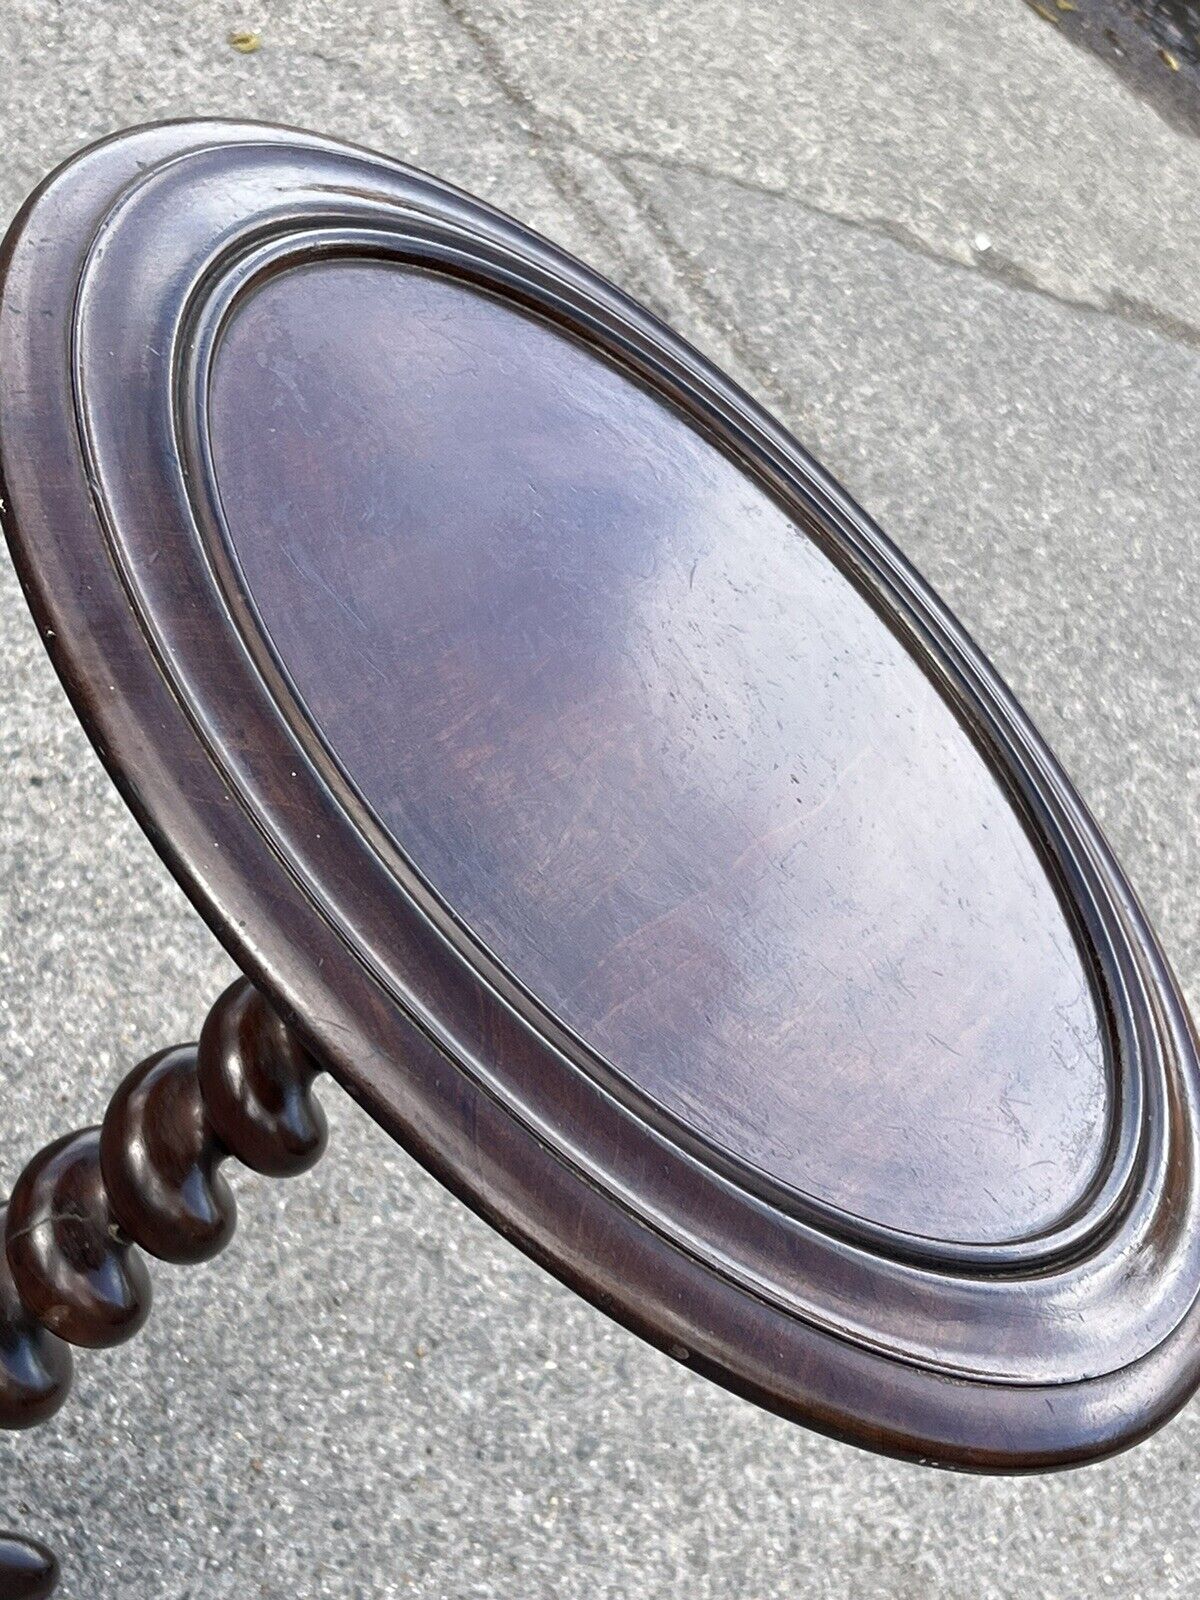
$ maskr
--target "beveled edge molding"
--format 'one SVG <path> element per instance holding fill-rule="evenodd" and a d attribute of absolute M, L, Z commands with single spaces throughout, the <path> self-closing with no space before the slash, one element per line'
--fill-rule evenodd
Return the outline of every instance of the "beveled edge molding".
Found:
<path fill-rule="evenodd" d="M 77 398 L 52 337 L 75 306 L 84 239 L 99 236 L 121 202 L 174 168 L 213 157 L 222 185 L 254 184 L 253 162 L 265 152 L 290 153 L 297 167 L 339 162 L 357 181 L 310 185 L 308 193 L 379 207 L 382 187 L 420 189 L 433 209 L 469 209 L 493 228 L 576 270 L 565 256 L 481 204 L 392 160 L 288 129 L 212 122 L 156 125 L 107 140 L 66 164 L 31 197 L 0 250 L 0 385 L 6 410 L 0 460 L 5 525 L 28 599 L 65 688 L 116 784 L 187 893 L 245 972 L 293 1019 L 307 1045 L 379 1121 L 446 1185 L 542 1265 L 640 1336 L 755 1402 L 833 1436 L 912 1460 L 989 1472 L 1046 1470 L 1092 1460 L 1133 1444 L 1168 1418 L 1195 1389 L 1199 1369 L 1195 1047 L 1175 984 L 1131 893 L 1069 786 L 956 623 L 943 616 L 949 636 L 1004 706 L 1047 789 L 1075 809 L 1109 895 L 1105 906 L 1129 952 L 1132 989 L 1144 996 L 1152 1066 L 1146 1085 L 1161 1101 L 1142 1115 L 1148 1169 L 1171 1169 L 1178 1204 L 1169 1214 L 1134 1196 L 1099 1249 L 1039 1274 L 956 1276 L 884 1258 L 802 1223 L 771 1233 L 770 1267 L 825 1294 L 827 1304 L 787 1304 L 668 1232 L 657 1213 L 629 1214 L 618 1191 L 583 1182 L 569 1155 L 555 1155 L 471 1075 L 472 1062 L 436 1043 L 415 1008 L 397 1002 L 307 895 L 303 852 L 272 878 L 263 869 L 280 854 L 252 814 L 253 794 L 227 789 L 196 757 L 211 733 L 149 653 L 143 621 L 101 543 L 102 509 L 82 468 Z M 894 568 L 918 599 L 928 591 L 829 477 L 763 413 L 717 378 L 752 423 L 767 458 L 797 463 L 837 536 L 861 541 L 869 581 Z M 902 1336 L 933 1308 L 945 1336 L 960 1317 L 984 1343 L 947 1361 Z M 684 371 L 712 369 L 618 291 L 585 274 L 628 319 L 676 349 Z M 159 486 L 156 527 L 186 532 L 195 507 Z M 337 816 L 328 798 L 312 790 L 296 806 L 309 825 Z M 500 1016 L 495 1049 L 527 1050 L 528 1030 Z M 853 1293 L 862 1293 L 868 1321 L 856 1323 Z M 1129 1272 L 1149 1251 L 1156 1272 Z M 416 928 L 405 931 L 406 950 L 422 944 Z M 835 1305 L 834 1279 L 850 1296 Z M 114 367 L 131 358 L 114 344 Z"/>
<path fill-rule="evenodd" d="M 207 400 L 212 365 L 225 328 L 261 282 L 319 261 L 377 259 L 452 275 L 474 288 L 506 296 L 528 314 L 546 314 L 547 286 L 535 275 L 517 278 L 515 263 L 505 262 L 500 275 L 458 235 L 331 226 L 306 225 L 230 251 L 209 269 L 180 320 L 179 359 L 174 380 L 179 446 L 207 555 L 234 626 L 323 783 L 387 865 L 399 891 L 412 900 L 464 962 L 552 1049 L 585 1073 L 647 1127 L 776 1209 L 882 1255 L 971 1272 L 1008 1272 L 1045 1265 L 1077 1253 L 1107 1228 L 1138 1178 L 1143 1124 L 1144 1078 L 1137 1038 L 1114 1041 L 1111 1004 L 1094 948 L 1078 931 L 1079 911 L 1059 883 L 1063 836 L 1036 832 L 1039 859 L 1056 850 L 1048 865 L 1087 968 L 1105 1035 L 1109 1083 L 1109 1128 L 1104 1160 L 1092 1189 L 1056 1228 L 999 1245 L 917 1236 L 865 1218 L 792 1186 L 720 1147 L 633 1082 L 540 1000 L 467 925 L 379 821 L 316 725 L 273 643 L 244 579 L 222 505 L 211 449 Z M 829 530 L 793 498 L 786 509 L 845 570 L 846 551 L 829 547 Z M 746 468 L 732 423 L 720 432 L 705 424 L 706 436 Z M 620 360 L 609 328 L 600 322 L 589 334 L 604 357 Z M 978 733 L 970 730 L 1010 799 L 1014 786 Z M 1018 797 L 1016 802 L 1027 827 L 1037 830 Z M 648 382 L 654 369 L 646 362 L 636 375 Z M 555 329 L 579 337 L 572 323 Z M 779 483 L 765 485 L 780 498 Z M 914 652 L 926 648 L 907 638 Z"/>
<path fill-rule="evenodd" d="M 145 177 L 125 194 L 99 227 L 80 277 L 73 344 L 76 405 L 88 472 L 115 560 L 148 638 L 230 790 L 248 795 L 247 806 L 316 906 L 351 950 L 461 1065 L 563 1157 L 642 1217 L 744 1286 L 824 1321 L 830 1314 L 802 1292 L 789 1300 L 732 1248 L 706 1246 L 665 1195 L 652 1211 L 639 1190 L 592 1157 L 583 1117 L 554 1118 L 492 1066 L 486 1043 L 463 1038 L 458 1019 L 482 1007 L 502 1007 L 522 1029 L 541 1077 L 565 1064 L 677 1158 L 674 1181 L 695 1197 L 698 1169 L 781 1217 L 901 1268 L 936 1269 L 960 1276 L 1025 1277 L 1079 1260 L 1113 1233 L 1124 1207 L 1161 1192 L 1167 1149 L 1152 1137 L 1161 1100 L 1144 1064 L 1155 1043 L 1137 966 L 1074 798 L 1040 741 L 930 592 L 861 513 L 840 520 L 799 452 L 767 436 L 744 397 L 684 346 L 575 263 L 511 225 L 498 238 L 484 209 L 461 199 L 451 206 L 430 180 L 408 179 L 397 194 L 369 192 L 354 157 L 333 163 L 328 182 L 289 188 L 290 153 L 247 147 L 242 156 L 267 168 L 271 204 L 257 215 L 231 212 L 219 229 L 200 205 L 200 227 L 154 304 L 151 347 L 170 352 L 169 401 L 143 459 L 180 460 L 173 497 L 268 699 L 323 793 L 326 812 L 352 820 L 342 831 L 359 859 L 366 839 L 392 905 L 401 893 L 439 947 L 454 954 L 460 981 L 484 992 L 438 1008 L 415 998 L 409 962 L 389 970 L 381 939 L 362 938 L 336 903 L 321 861 L 307 871 L 268 798 L 258 802 L 231 757 L 235 739 L 215 733 L 229 688 L 227 668 L 215 695 L 198 694 L 180 671 L 181 650 L 160 628 L 167 610 L 146 597 L 148 564 L 134 542 L 146 518 L 119 506 L 97 434 L 113 411 L 97 380 L 105 365 L 84 351 L 93 312 L 106 350 L 115 340 L 105 316 L 116 284 L 140 317 L 135 258 L 121 250 L 142 207 L 176 222 L 203 175 L 204 154 Z M 1030 828 L 1079 932 L 1109 1033 L 1110 1080 L 1119 1133 L 1092 1207 L 1050 1234 L 999 1246 L 929 1240 L 873 1224 L 790 1188 L 710 1143 L 590 1050 L 485 950 L 375 821 L 314 727 L 256 615 L 224 525 L 209 446 L 205 405 L 209 368 L 225 321 L 262 277 L 346 253 L 384 257 L 445 272 L 503 294 L 632 369 L 747 468 L 863 590 L 915 653 L 969 728 Z M 951 1355 L 940 1331 L 921 1340 L 897 1332 L 888 1347 L 895 1355 L 980 1376 L 980 1353 Z M 838 1324 L 842 1334 L 870 1339 L 870 1319 L 861 1313 Z M 994 1354 L 986 1377 L 1012 1376 L 1007 1362 Z M 225 173 L 220 203 L 233 204 Z"/>
<path fill-rule="evenodd" d="M 847 532 L 823 517 L 819 494 L 797 460 L 778 461 L 769 476 L 747 450 L 767 451 L 751 416 L 703 384 L 705 374 L 684 372 L 664 342 L 659 349 L 594 306 L 562 301 L 558 284 L 528 260 L 494 257 L 483 241 L 424 218 L 415 226 L 394 220 L 390 228 L 346 224 L 334 216 L 304 221 L 267 237 L 236 241 L 208 268 L 181 315 L 175 387 L 177 427 L 197 520 L 226 605 L 248 650 L 322 779 L 388 865 L 400 890 L 415 902 L 464 961 L 554 1050 L 564 1055 L 650 1128 L 773 1207 L 879 1254 L 971 1273 L 1023 1271 L 1065 1260 L 1105 1232 L 1135 1184 L 1146 1153 L 1142 1147 L 1144 1074 L 1138 1038 L 1116 1036 L 1110 993 L 1123 983 L 1102 901 L 1089 894 L 1080 839 L 1072 837 L 1070 812 L 1035 814 L 1039 782 L 1000 699 L 988 723 L 968 696 L 981 690 L 981 677 L 945 629 L 938 608 L 915 589 L 913 618 L 906 617 L 895 573 L 882 569 L 873 585 L 864 575 L 859 545 L 868 527 Z M 245 582 L 223 510 L 211 448 L 207 403 L 212 366 L 224 329 L 261 283 L 289 270 L 338 259 L 376 259 L 439 272 L 508 300 L 637 374 L 755 477 L 871 600 L 937 682 L 1035 839 L 1080 946 L 1106 1037 L 1110 1101 L 1106 1158 L 1091 1191 L 1057 1228 L 1000 1245 L 929 1238 L 892 1229 L 799 1190 L 719 1146 L 630 1080 L 551 1010 L 476 936 L 378 820 L 323 737 L 277 652 Z M 921 637 L 912 630 L 915 619 L 928 631 Z"/>

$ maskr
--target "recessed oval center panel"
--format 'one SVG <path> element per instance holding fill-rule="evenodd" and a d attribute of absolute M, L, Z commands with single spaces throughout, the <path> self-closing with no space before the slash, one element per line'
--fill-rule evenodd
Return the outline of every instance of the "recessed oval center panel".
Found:
<path fill-rule="evenodd" d="M 1040 855 L 992 769 L 908 647 L 815 542 L 760 485 L 668 403 L 600 354 L 502 300 L 444 277 L 382 261 L 325 261 L 283 272 L 255 289 L 235 310 L 213 362 L 209 403 L 213 456 L 230 539 L 260 620 L 312 723 L 381 826 L 456 915 L 529 991 L 642 1093 L 716 1147 L 794 1189 L 891 1228 L 962 1242 L 997 1243 L 1049 1230 L 1083 1201 L 1103 1163 L 1111 1111 L 1104 1039 L 1086 967 Z"/>

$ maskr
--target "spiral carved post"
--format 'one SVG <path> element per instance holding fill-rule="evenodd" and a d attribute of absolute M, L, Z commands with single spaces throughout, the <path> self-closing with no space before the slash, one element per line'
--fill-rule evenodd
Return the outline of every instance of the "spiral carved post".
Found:
<path fill-rule="evenodd" d="M 134 1069 L 116 1091 L 101 1127 L 78 1131 L 46 1147 L 24 1168 L 0 1217 L 0 1428 L 30 1427 L 53 1415 L 67 1394 L 72 1376 L 71 1346 L 98 1348 L 122 1343 L 140 1329 L 150 1309 L 150 1279 L 141 1251 L 173 1263 L 201 1262 L 223 1250 L 234 1230 L 237 1208 L 220 1166 L 230 1155 L 266 1176 L 302 1173 L 320 1157 L 328 1135 L 325 1118 L 310 1089 L 320 1069 L 254 988 L 240 979 L 219 998 L 207 1017 L 198 1045 L 183 1045 L 152 1056 Z M 0 1600 L 40 1600 L 54 1590 L 59 1570 L 53 1555 L 36 1541 L 0 1533 Z"/>

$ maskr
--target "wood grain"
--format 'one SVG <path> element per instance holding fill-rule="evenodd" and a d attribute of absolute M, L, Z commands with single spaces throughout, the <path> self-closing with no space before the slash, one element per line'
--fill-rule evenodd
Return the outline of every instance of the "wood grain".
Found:
<path fill-rule="evenodd" d="M 675 409 L 554 327 L 457 282 L 377 262 L 335 263 L 277 274 L 240 305 L 223 337 L 209 399 L 217 489 L 246 591 L 307 715 L 378 822 L 465 926 L 632 1089 L 761 1177 L 899 1230 L 943 1239 L 1004 1242 L 1047 1232 L 1084 1202 L 1102 1167 L 1113 1121 L 1104 1040 L 1086 961 L 1025 825 L 962 722 L 902 640 L 798 523 Z"/>
<path fill-rule="evenodd" d="M 122 792 L 194 902 L 305 1048 L 451 1189 L 576 1290 L 681 1361 L 782 1414 L 858 1443 L 924 1461 L 996 1472 L 1067 1466 L 1133 1444 L 1180 1406 L 1196 1385 L 1200 1246 L 1195 1046 L 1176 984 L 1112 854 L 1043 743 L 957 623 L 883 535 L 777 423 L 632 300 L 512 220 L 401 164 L 309 135 L 244 125 L 189 123 L 142 130 L 97 147 L 57 173 L 9 233 L 0 290 L 0 475 L 10 542 L 37 621 L 74 704 Z M 186 1244 L 200 1252 L 225 1226 L 216 1189 Z M 174 1096 L 172 1070 L 160 1064 L 137 1094 Z"/>

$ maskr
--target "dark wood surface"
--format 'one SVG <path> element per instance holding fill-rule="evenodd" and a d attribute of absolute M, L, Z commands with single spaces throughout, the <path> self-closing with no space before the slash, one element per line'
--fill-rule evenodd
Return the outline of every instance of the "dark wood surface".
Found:
<path fill-rule="evenodd" d="M 0 1533 L 0 1600 L 47 1600 L 57 1586 L 59 1571 L 57 1560 L 49 1550 L 39 1542 Z"/>
<path fill-rule="evenodd" d="M 204 1262 L 227 1246 L 236 1224 L 236 1202 L 220 1168 L 231 1156 L 266 1176 L 294 1176 L 310 1169 L 325 1149 L 327 1123 L 311 1089 L 320 1069 L 254 988 L 242 978 L 219 997 L 210 1010 L 199 1042 L 158 1052 L 134 1068 L 117 1088 L 101 1125 L 70 1133 L 37 1153 L 19 1174 L 0 1219 L 0 1428 L 21 1429 L 45 1421 L 65 1400 L 74 1374 L 69 1347 L 104 1348 L 124 1343 L 141 1329 L 151 1308 L 151 1279 L 142 1253 L 180 1265 Z"/>
<path fill-rule="evenodd" d="M 651 391 L 534 317 L 444 277 L 364 262 L 304 267 L 272 279 L 235 313 L 214 367 L 209 405 L 216 483 L 246 591 L 309 719 L 380 826 L 477 939 L 627 1082 L 710 1144 L 789 1189 L 911 1232 L 965 1240 L 1010 1239 L 1052 1228 L 1096 1183 L 1111 1117 L 1103 1039 L 1084 961 L 1029 834 L 948 702 L 865 598 L 757 482 Z M 852 1083 L 860 1114 L 845 1115 Z"/>
<path fill-rule="evenodd" d="M 68 164 L 28 206 L 6 242 L 0 310 L 0 461 L 6 525 L 35 616 L 75 705 L 123 793 L 198 907 L 312 1054 L 457 1193 L 562 1279 L 681 1360 L 780 1412 L 858 1443 L 948 1465 L 1007 1471 L 1070 1464 L 1134 1443 L 1184 1401 L 1196 1382 L 1200 1275 L 1195 1047 L 1176 987 L 1119 869 L 1054 761 L 969 640 L 876 528 L 773 421 L 644 311 L 544 240 L 430 178 L 327 140 L 250 126 L 179 123 L 120 137 Z M 156 1221 L 202 1255 L 227 1227 L 216 1187 L 210 1215 Z M 119 1113 L 135 1126 L 145 1099 L 190 1092 L 167 1057 Z M 62 1150 L 54 1181 L 92 1170 L 88 1152 Z"/>
<path fill-rule="evenodd" d="M 142 1252 L 180 1265 L 205 1261 L 226 1246 L 237 1222 L 234 1195 L 221 1170 L 231 1155 L 261 1173 L 284 1177 L 304 1172 L 320 1157 L 326 1142 L 326 1120 L 311 1091 L 320 1068 L 259 993 L 243 978 L 229 987 L 210 1009 L 199 1043 L 161 1051 L 134 1067 L 114 1094 L 101 1125 L 67 1135 L 37 1153 L 21 1172 L 0 1215 L 0 1429 L 24 1429 L 49 1419 L 65 1400 L 74 1374 L 70 1347 L 101 1348 L 123 1343 L 142 1327 L 151 1307 L 151 1280 Z M 0 1532 L 0 1600 L 44 1600 L 56 1587 L 59 1563 L 39 1541 Z"/>

